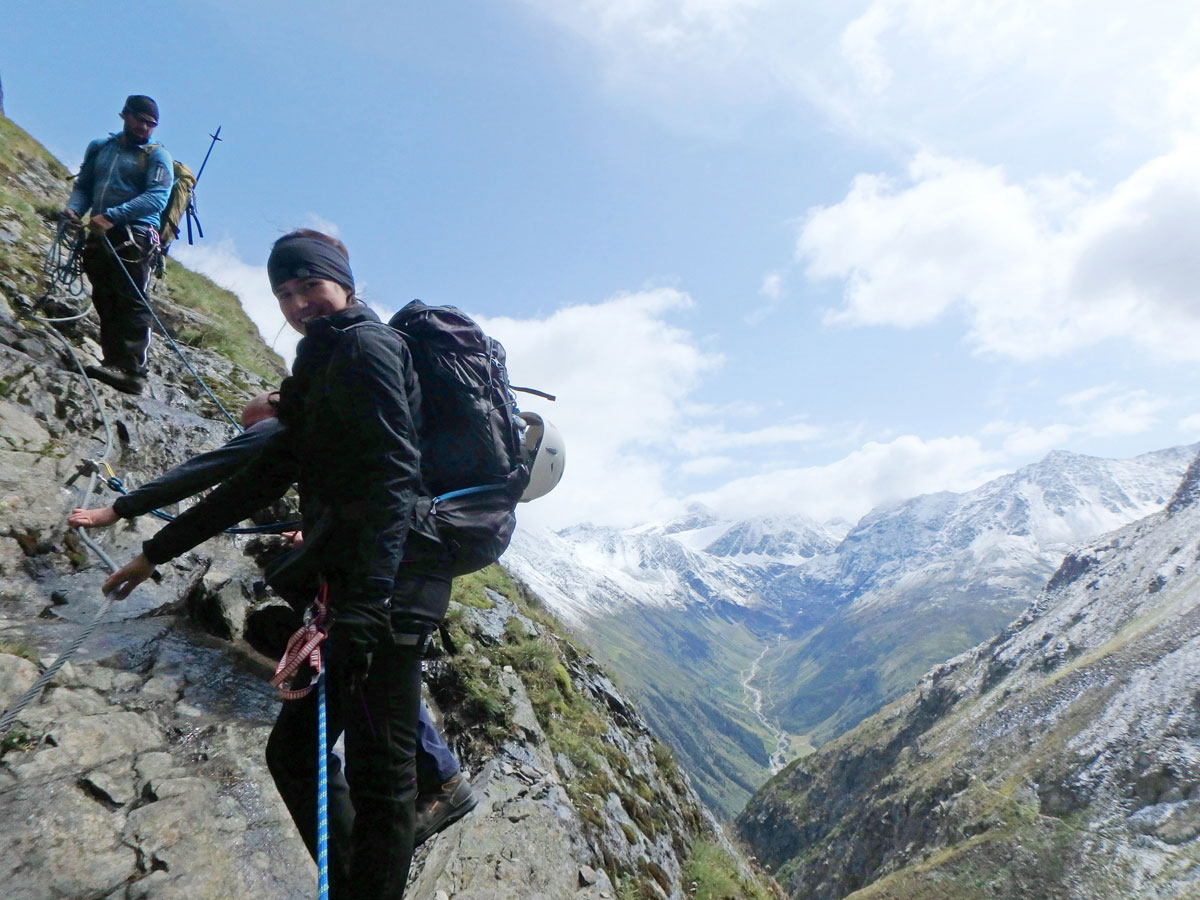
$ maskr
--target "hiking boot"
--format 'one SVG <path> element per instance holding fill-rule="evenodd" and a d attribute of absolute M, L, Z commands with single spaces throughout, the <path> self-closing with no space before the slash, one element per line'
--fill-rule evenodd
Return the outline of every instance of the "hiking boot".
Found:
<path fill-rule="evenodd" d="M 477 805 L 480 799 L 465 776 L 460 773 L 452 778 L 435 791 L 417 796 L 414 848 L 463 817 Z"/>
<path fill-rule="evenodd" d="M 142 393 L 146 380 L 145 376 L 110 364 L 103 364 L 98 366 L 94 365 L 85 366 L 85 372 L 91 377 L 128 394 L 137 395 Z"/>

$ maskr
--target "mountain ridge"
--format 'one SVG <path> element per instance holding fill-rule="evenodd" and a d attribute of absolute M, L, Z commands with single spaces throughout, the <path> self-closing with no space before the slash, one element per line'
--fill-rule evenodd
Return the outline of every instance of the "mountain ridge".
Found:
<path fill-rule="evenodd" d="M 1059 900 L 1181 900 L 1200 896 L 1200 721 L 1194 674 L 1200 662 L 1200 463 L 1196 458 L 1163 509 L 1100 537 L 1067 555 L 1030 606 L 998 635 L 931 669 L 913 691 L 770 780 L 737 820 L 739 830 L 795 897 L 808 900 L 973 898 Z"/>
<path fill-rule="evenodd" d="M 697 782 L 706 801 L 733 816 L 748 793 L 733 786 L 766 778 L 777 729 L 792 737 L 792 755 L 841 732 L 909 688 L 928 668 L 1002 629 L 1023 608 L 1074 545 L 1165 505 L 1197 449 L 1186 445 L 1113 461 L 1062 450 L 967 492 L 924 495 L 874 509 L 837 540 L 837 530 L 800 516 L 725 521 L 696 506 L 679 520 L 624 529 L 576 526 L 559 534 L 519 529 L 503 562 L 598 648 L 693 771 L 711 773 Z M 763 712 L 778 728 L 764 728 L 738 688 L 745 671 L 757 661 Z M 700 750 L 674 734 L 708 728 L 726 776 Z M 689 695 L 710 691 L 703 707 Z M 711 692 L 710 677 L 729 686 Z M 759 552 L 763 547 L 778 547 L 774 557 Z M 621 626 L 637 622 L 632 638 Z M 783 536 L 772 543 L 771 526 Z"/>

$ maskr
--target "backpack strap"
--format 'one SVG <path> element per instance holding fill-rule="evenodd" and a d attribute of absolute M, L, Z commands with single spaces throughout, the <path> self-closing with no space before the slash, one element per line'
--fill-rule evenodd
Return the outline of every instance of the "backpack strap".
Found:
<path fill-rule="evenodd" d="M 162 148 L 164 145 L 158 142 L 150 142 L 139 147 L 140 153 L 138 158 L 141 170 L 144 177 L 148 176 L 150 156 L 155 149 Z M 143 183 L 143 191 L 147 185 Z"/>

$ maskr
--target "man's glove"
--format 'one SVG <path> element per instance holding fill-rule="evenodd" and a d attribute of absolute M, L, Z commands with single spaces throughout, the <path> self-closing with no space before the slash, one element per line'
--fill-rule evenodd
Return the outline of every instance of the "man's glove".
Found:
<path fill-rule="evenodd" d="M 389 611 L 382 601 L 365 600 L 345 604 L 335 611 L 333 622 L 329 630 L 328 639 L 331 660 L 344 675 L 352 690 L 360 686 L 365 679 L 375 648 L 390 636 L 390 618 Z"/>

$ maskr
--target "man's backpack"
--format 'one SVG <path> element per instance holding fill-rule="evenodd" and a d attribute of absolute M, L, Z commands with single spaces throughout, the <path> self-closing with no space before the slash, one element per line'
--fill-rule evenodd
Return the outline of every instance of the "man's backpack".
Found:
<path fill-rule="evenodd" d="M 475 571 L 497 560 L 508 545 L 515 526 L 515 507 L 530 478 L 522 453 L 522 425 L 507 374 L 505 350 L 499 342 L 485 334 L 471 318 L 452 306 L 429 306 L 416 299 L 399 311 L 388 323 L 405 337 L 421 389 L 423 426 L 420 443 L 422 477 L 430 496 L 418 502 L 415 530 L 440 541 L 452 554 L 454 576 Z"/>
<path fill-rule="evenodd" d="M 167 205 L 160 215 L 160 244 L 163 254 L 167 253 L 171 243 L 180 236 L 180 223 L 185 216 L 194 217 L 194 188 L 196 179 L 189 167 L 177 160 L 173 160 L 173 172 L 174 180 Z M 191 240 L 191 223 L 189 218 L 188 227 L 190 244 Z"/>
<path fill-rule="evenodd" d="M 199 230 L 199 222 L 195 214 L 195 203 L 194 190 L 196 179 L 189 167 L 172 157 L 173 167 L 173 182 L 166 207 L 160 214 L 159 231 L 161 252 L 164 257 L 168 253 L 170 245 L 180 234 L 180 223 L 186 218 L 190 244 L 192 241 L 191 231 L 193 220 Z M 149 143 L 143 146 L 142 163 L 144 173 L 148 174 L 150 151 L 162 145 L 158 143 Z M 160 256 L 159 277 L 163 273 Z"/>

